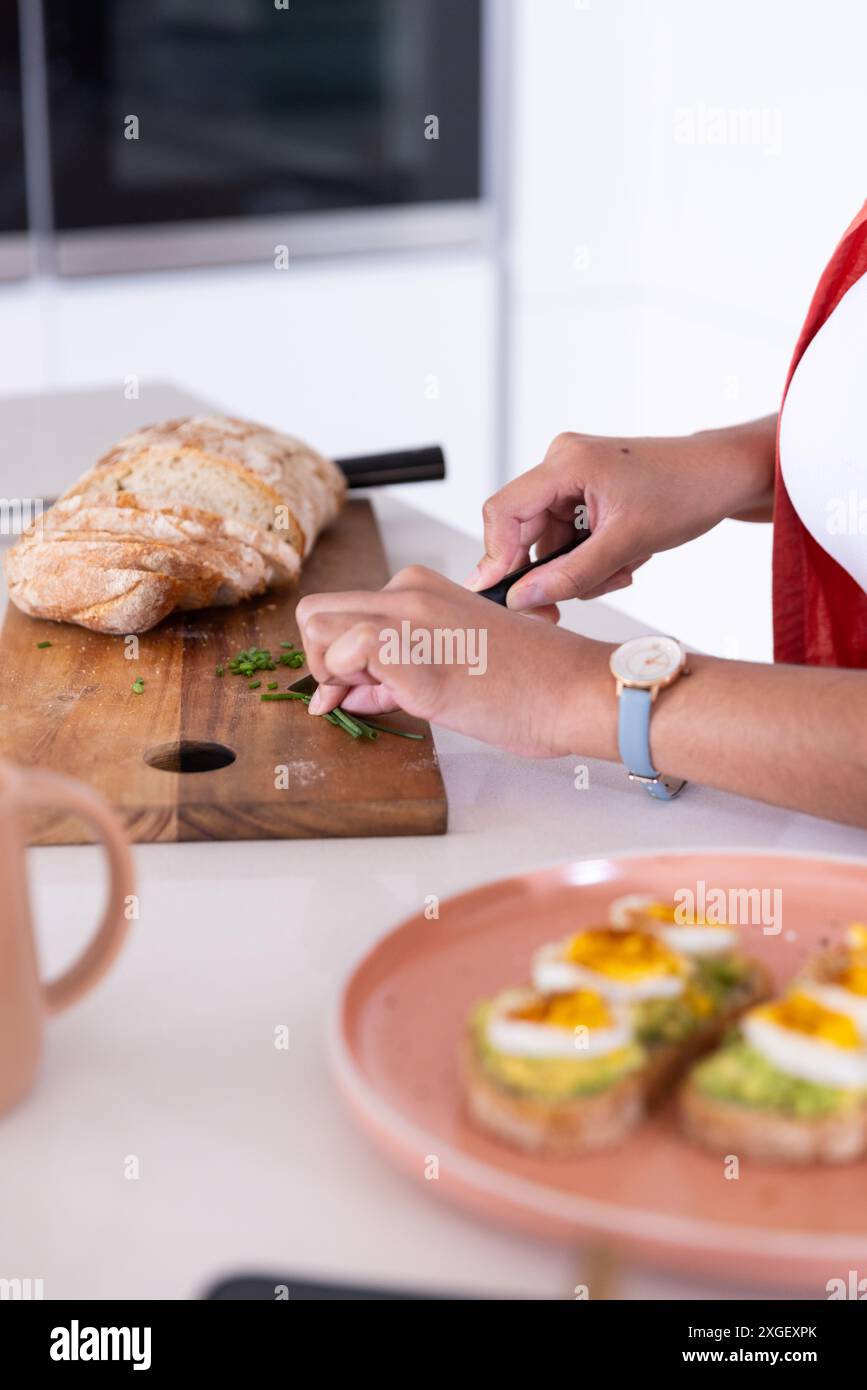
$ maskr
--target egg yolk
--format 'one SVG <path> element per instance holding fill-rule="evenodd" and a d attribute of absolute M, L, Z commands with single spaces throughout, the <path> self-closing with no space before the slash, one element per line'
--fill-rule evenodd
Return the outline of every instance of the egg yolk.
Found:
<path fill-rule="evenodd" d="M 685 974 L 688 968 L 687 963 L 654 935 L 636 930 L 625 931 L 614 928 L 598 928 L 582 932 L 571 939 L 567 945 L 564 958 L 572 963 L 583 966 L 599 974 L 622 980 L 637 980 L 648 976 L 669 975 L 679 976 Z"/>
<path fill-rule="evenodd" d="M 854 922 L 850 924 L 847 933 L 847 938 L 849 946 L 855 951 L 867 954 L 867 924 L 859 922 Z"/>
<path fill-rule="evenodd" d="M 645 915 L 657 921 L 673 925 L 686 925 L 678 920 L 676 914 L 678 909 L 675 905 L 662 902 L 656 902 L 645 906 L 644 911 Z M 702 917 L 696 915 L 693 920 L 687 924 L 691 926 L 700 926 L 721 925 L 718 923 L 710 924 Z"/>
<path fill-rule="evenodd" d="M 674 906 L 663 902 L 654 902 L 645 906 L 642 911 L 649 917 L 662 922 L 671 923 L 675 923 L 675 910 Z"/>
<path fill-rule="evenodd" d="M 847 965 L 838 977 L 837 983 L 847 990 L 862 997 L 867 995 L 867 952 L 853 952 Z"/>
<path fill-rule="evenodd" d="M 847 1016 L 827 1008 L 807 995 L 800 993 L 794 993 L 781 1001 L 763 1006 L 756 1011 L 758 1015 L 779 1026 L 843 1048 L 856 1048 L 862 1043 L 854 1020 Z"/>
<path fill-rule="evenodd" d="M 508 1015 L 512 1019 L 531 1022 L 571 1030 L 581 1026 L 591 1029 L 611 1027 L 612 1019 L 606 1002 L 595 992 L 582 990 L 567 994 L 538 998 Z"/>

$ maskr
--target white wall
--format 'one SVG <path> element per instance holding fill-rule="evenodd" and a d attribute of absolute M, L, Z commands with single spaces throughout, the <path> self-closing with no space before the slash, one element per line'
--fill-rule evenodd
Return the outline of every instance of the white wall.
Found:
<path fill-rule="evenodd" d="M 513 315 L 510 471 L 517 472 L 538 461 L 551 437 L 562 429 L 609 433 L 681 433 L 770 413 L 778 404 L 788 360 L 816 281 L 837 240 L 867 194 L 864 173 L 867 90 L 863 70 L 867 14 L 856 0 L 581 0 L 515 0 L 511 274 Z M 611 600 L 632 614 L 713 652 L 762 659 L 770 655 L 770 528 L 729 523 L 681 551 L 657 558 L 637 575 L 635 588 Z M 715 108 L 756 110 L 758 143 L 707 144 Z M 690 120 L 700 139 L 687 144 Z"/>
<path fill-rule="evenodd" d="M 510 174 L 510 371 L 506 401 L 497 400 L 496 274 L 484 251 L 294 263 L 288 272 L 257 268 L 48 282 L 0 288 L 0 378 L 3 392 L 118 382 L 129 372 L 172 380 L 222 406 L 294 430 L 335 455 L 441 440 L 448 450 L 450 482 L 412 489 L 413 500 L 465 529 L 480 532 L 479 507 L 503 468 L 513 473 L 537 463 L 552 436 L 565 428 L 614 433 L 681 433 L 776 410 L 789 355 L 813 287 L 835 241 L 867 193 L 862 172 L 867 90 L 862 71 L 867 20 L 854 0 L 583 0 L 512 0 L 512 101 L 497 130 Z M 770 654 L 770 529 L 725 522 L 715 533 L 640 570 L 635 588 L 611 599 L 634 616 L 711 651 L 762 659 Z M 684 111 L 700 130 L 715 109 L 757 111 L 759 143 L 684 143 Z M 507 414 L 509 458 L 496 458 L 495 416 L 501 404 Z"/>
<path fill-rule="evenodd" d="M 483 500 L 493 486 L 493 368 L 494 278 L 488 257 L 481 252 L 441 253 L 295 263 L 286 271 L 258 267 L 30 282 L 0 288 L 0 377 L 4 394 L 67 387 L 116 384 L 119 393 L 128 374 L 173 381 L 225 409 L 293 431 L 336 456 L 439 442 L 445 446 L 449 471 L 447 483 L 417 485 L 401 494 L 440 516 L 475 526 Z"/>

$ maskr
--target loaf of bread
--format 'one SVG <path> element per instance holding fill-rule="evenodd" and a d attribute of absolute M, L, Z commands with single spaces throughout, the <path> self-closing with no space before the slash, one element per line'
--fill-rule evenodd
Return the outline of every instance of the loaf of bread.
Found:
<path fill-rule="evenodd" d="M 231 604 L 296 578 L 319 533 L 337 516 L 345 494 L 346 482 L 339 468 L 304 443 L 260 425 L 216 415 L 178 419 L 131 434 L 100 459 L 7 553 L 5 564 L 11 600 L 26 613 L 111 633 L 139 633 L 153 627 L 174 610 Z"/>

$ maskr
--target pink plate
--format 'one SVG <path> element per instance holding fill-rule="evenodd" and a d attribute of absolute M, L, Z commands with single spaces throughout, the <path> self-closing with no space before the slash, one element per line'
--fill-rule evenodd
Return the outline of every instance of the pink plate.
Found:
<path fill-rule="evenodd" d="M 432 1158 L 438 1161 L 437 1191 L 490 1219 L 561 1241 L 587 1240 L 671 1266 L 792 1286 L 825 1298 L 827 1280 L 867 1274 L 867 1161 L 831 1169 L 788 1170 L 742 1162 L 737 1180 L 725 1176 L 724 1159 L 693 1147 L 678 1134 L 671 1105 L 616 1149 L 570 1161 L 528 1157 L 472 1130 L 463 1113 L 456 1059 L 468 1012 L 476 1000 L 527 980 L 530 954 L 537 946 L 583 926 L 606 921 L 609 901 L 623 893 L 648 892 L 667 900 L 682 888 L 762 889 L 781 894 L 782 931 L 769 935 L 759 923 L 744 928 L 745 947 L 769 966 L 778 984 L 790 978 L 810 952 L 839 938 L 847 922 L 867 919 L 867 864 L 844 860 L 707 852 L 577 862 L 511 878 L 442 902 L 437 921 L 417 915 L 388 934 L 360 962 L 343 990 L 335 1024 L 333 1053 L 340 1086 L 359 1119 L 392 1158 L 421 1182 Z"/>

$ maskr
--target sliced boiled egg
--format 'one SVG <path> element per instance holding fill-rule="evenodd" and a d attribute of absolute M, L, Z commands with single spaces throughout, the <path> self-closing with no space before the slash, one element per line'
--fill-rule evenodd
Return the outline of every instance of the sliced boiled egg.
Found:
<path fill-rule="evenodd" d="M 609 912 L 611 924 L 621 928 L 634 928 L 654 932 L 671 948 L 689 955 L 705 955 L 720 954 L 734 949 L 738 943 L 738 929 L 730 924 L 709 923 L 702 918 L 688 921 L 683 908 L 647 895 L 633 894 L 620 897 L 611 904 Z"/>
<path fill-rule="evenodd" d="M 852 922 L 847 929 L 846 936 L 847 944 L 851 950 L 867 955 L 867 924 L 859 922 Z"/>
<path fill-rule="evenodd" d="M 848 947 L 840 956 L 837 968 L 834 973 L 806 980 L 801 987 L 805 993 L 830 1009 L 848 1015 L 862 1031 L 867 1032 L 867 927 L 860 923 L 852 923 L 846 932 Z"/>
<path fill-rule="evenodd" d="M 827 1007 L 814 997 L 800 989 L 780 1000 L 759 1006 L 749 1011 L 742 1021 L 742 1030 L 747 1041 L 779 1070 L 805 1081 L 842 1089 L 858 1089 L 867 1087 L 867 1039 L 850 1016 Z"/>
<path fill-rule="evenodd" d="M 530 989 L 508 990 L 493 1002 L 487 1026 L 488 1042 L 498 1051 L 509 1055 L 536 1058 L 567 1058 L 578 1061 L 606 1055 L 626 1047 L 632 1042 L 632 1031 L 627 1011 L 592 991 L 582 990 L 551 997 L 542 996 Z"/>
<path fill-rule="evenodd" d="M 691 967 L 685 959 L 667 946 L 656 934 L 640 931 L 601 927 L 587 930 L 565 940 L 542 947 L 534 956 L 532 972 L 534 985 L 543 993 L 565 992 L 580 989 L 594 989 L 612 999 L 633 1002 L 656 998 L 676 997 L 683 992 Z"/>

